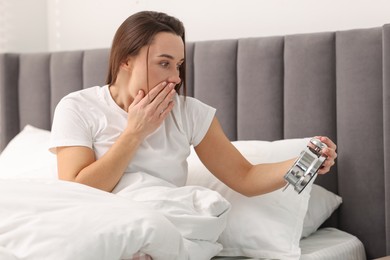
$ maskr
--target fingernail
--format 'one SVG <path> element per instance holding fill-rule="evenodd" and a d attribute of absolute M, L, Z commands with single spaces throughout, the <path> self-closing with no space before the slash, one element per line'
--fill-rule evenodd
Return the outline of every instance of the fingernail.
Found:
<path fill-rule="evenodd" d="M 164 81 L 162 84 L 162 86 L 166 86 L 167 84 L 168 83 Z"/>
<path fill-rule="evenodd" d="M 138 92 L 138 95 L 141 95 L 142 93 L 142 91 L 140 89 Z"/>

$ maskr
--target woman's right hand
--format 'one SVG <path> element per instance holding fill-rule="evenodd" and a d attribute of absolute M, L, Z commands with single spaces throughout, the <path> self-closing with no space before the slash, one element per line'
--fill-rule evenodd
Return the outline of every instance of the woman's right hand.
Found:
<path fill-rule="evenodd" d="M 106 191 L 111 192 L 119 181 L 142 140 L 148 135 L 157 129 L 173 108 L 173 98 L 175 94 L 174 84 L 161 83 L 154 87 L 146 96 L 142 90 L 140 91 L 128 108 L 128 124 L 126 129 L 105 154 L 96 161 L 95 152 L 90 148 L 82 146 L 71 146 L 57 147 L 57 154 L 58 174 L 60 179 L 77 182 Z"/>
<path fill-rule="evenodd" d="M 175 84 L 173 83 L 162 82 L 150 90 L 148 94 L 145 95 L 144 91 L 140 89 L 134 100 L 130 105 L 128 109 L 128 124 L 126 130 L 132 134 L 136 135 L 143 139 L 144 138 L 156 130 L 174 107 L 173 98 L 176 92 L 174 88 Z"/>

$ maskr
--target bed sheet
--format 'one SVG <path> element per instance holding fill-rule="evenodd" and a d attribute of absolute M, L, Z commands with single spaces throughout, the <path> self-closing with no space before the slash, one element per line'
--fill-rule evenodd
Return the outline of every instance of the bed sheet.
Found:
<path fill-rule="evenodd" d="M 356 237 L 350 234 L 335 228 L 324 228 L 319 230 L 307 238 L 301 240 L 300 244 L 302 252 L 301 260 L 366 260 L 366 256 L 364 246 L 362 242 Z"/>
<path fill-rule="evenodd" d="M 366 256 L 364 247 L 361 241 L 356 237 L 350 234 L 335 228 L 324 228 L 317 231 L 308 237 L 301 240 L 300 244 L 301 250 L 301 255 L 300 260 L 366 260 Z M 239 257 L 214 257 L 213 260 L 254 260 L 256 258 Z M 270 259 L 263 258 L 260 260 L 270 260 Z"/>

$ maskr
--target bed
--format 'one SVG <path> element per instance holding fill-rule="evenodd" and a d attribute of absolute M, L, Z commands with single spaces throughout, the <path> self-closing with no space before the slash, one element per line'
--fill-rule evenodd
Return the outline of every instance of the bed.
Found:
<path fill-rule="evenodd" d="M 279 191 L 257 198 L 245 198 L 229 189 L 211 176 L 192 152 L 188 159 L 189 173 L 187 186 L 203 186 L 213 189 L 230 203 L 227 224 L 218 238 L 211 238 L 222 247 L 216 249 L 214 259 L 372 259 L 390 254 L 390 180 L 389 176 L 390 148 L 389 134 L 390 120 L 390 25 L 373 28 L 277 36 L 195 42 L 189 42 L 186 49 L 187 93 L 217 108 L 217 115 L 229 139 L 252 162 L 275 161 L 298 154 L 311 135 L 327 135 L 339 145 L 337 163 L 330 174 L 317 177 L 304 194 L 297 196 L 292 190 Z M 166 241 L 175 241 L 174 232 L 170 233 L 172 223 L 163 218 L 142 218 L 149 215 L 147 209 L 135 202 L 133 208 L 140 211 L 138 217 L 124 209 L 121 200 L 112 194 L 102 194 L 94 190 L 88 191 L 89 197 L 80 205 L 80 201 L 65 202 L 70 197 L 79 198 L 86 188 L 70 183 L 56 181 L 55 158 L 46 150 L 54 108 L 60 99 L 69 92 L 104 83 L 108 61 L 109 49 L 95 49 L 47 53 L 0 53 L 0 152 L 0 249 L 1 259 L 65 259 L 78 255 L 79 259 L 147 259 L 147 252 L 154 252 L 153 259 L 180 259 L 176 253 L 180 245 Z M 37 207 L 43 200 L 48 200 L 51 208 L 56 210 L 55 214 L 39 214 L 50 207 Z M 141 228 L 123 231 L 127 221 L 131 221 Z M 18 213 L 21 208 L 29 210 L 29 223 Z M 58 258 L 58 248 L 50 247 L 56 240 L 62 249 L 62 255 Z M 64 215 L 71 216 L 72 223 L 63 223 Z M 70 210 L 86 208 L 80 216 Z M 159 232 L 150 232 L 143 225 L 155 227 Z M 60 205 L 66 202 L 69 207 L 67 212 Z M 101 217 L 92 218 L 82 214 L 95 214 Z M 206 256 L 193 256 L 189 259 L 201 259 Z M 130 246 L 123 241 L 137 241 Z M 202 251 L 203 244 L 198 244 L 198 251 Z M 50 193 L 50 189 L 64 192 Z M 157 245 L 147 242 L 158 241 Z"/>

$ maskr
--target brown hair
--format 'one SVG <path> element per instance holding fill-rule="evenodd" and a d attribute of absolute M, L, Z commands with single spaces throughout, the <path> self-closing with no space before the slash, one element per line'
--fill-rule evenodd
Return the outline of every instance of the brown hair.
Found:
<path fill-rule="evenodd" d="M 176 18 L 160 12 L 148 11 L 143 11 L 134 14 L 127 18 L 120 26 L 116 32 L 113 41 L 110 54 L 108 75 L 106 81 L 107 84 L 112 84 L 116 81 L 120 66 L 130 56 L 134 56 L 138 55 L 142 47 L 149 46 L 152 42 L 156 34 L 160 32 L 169 32 L 174 34 L 180 36 L 185 44 L 185 30 L 182 22 Z M 175 86 L 176 91 L 178 92 L 183 85 L 184 96 L 186 94 L 185 83 L 185 61 L 180 68 L 180 75 L 181 83 Z"/>

